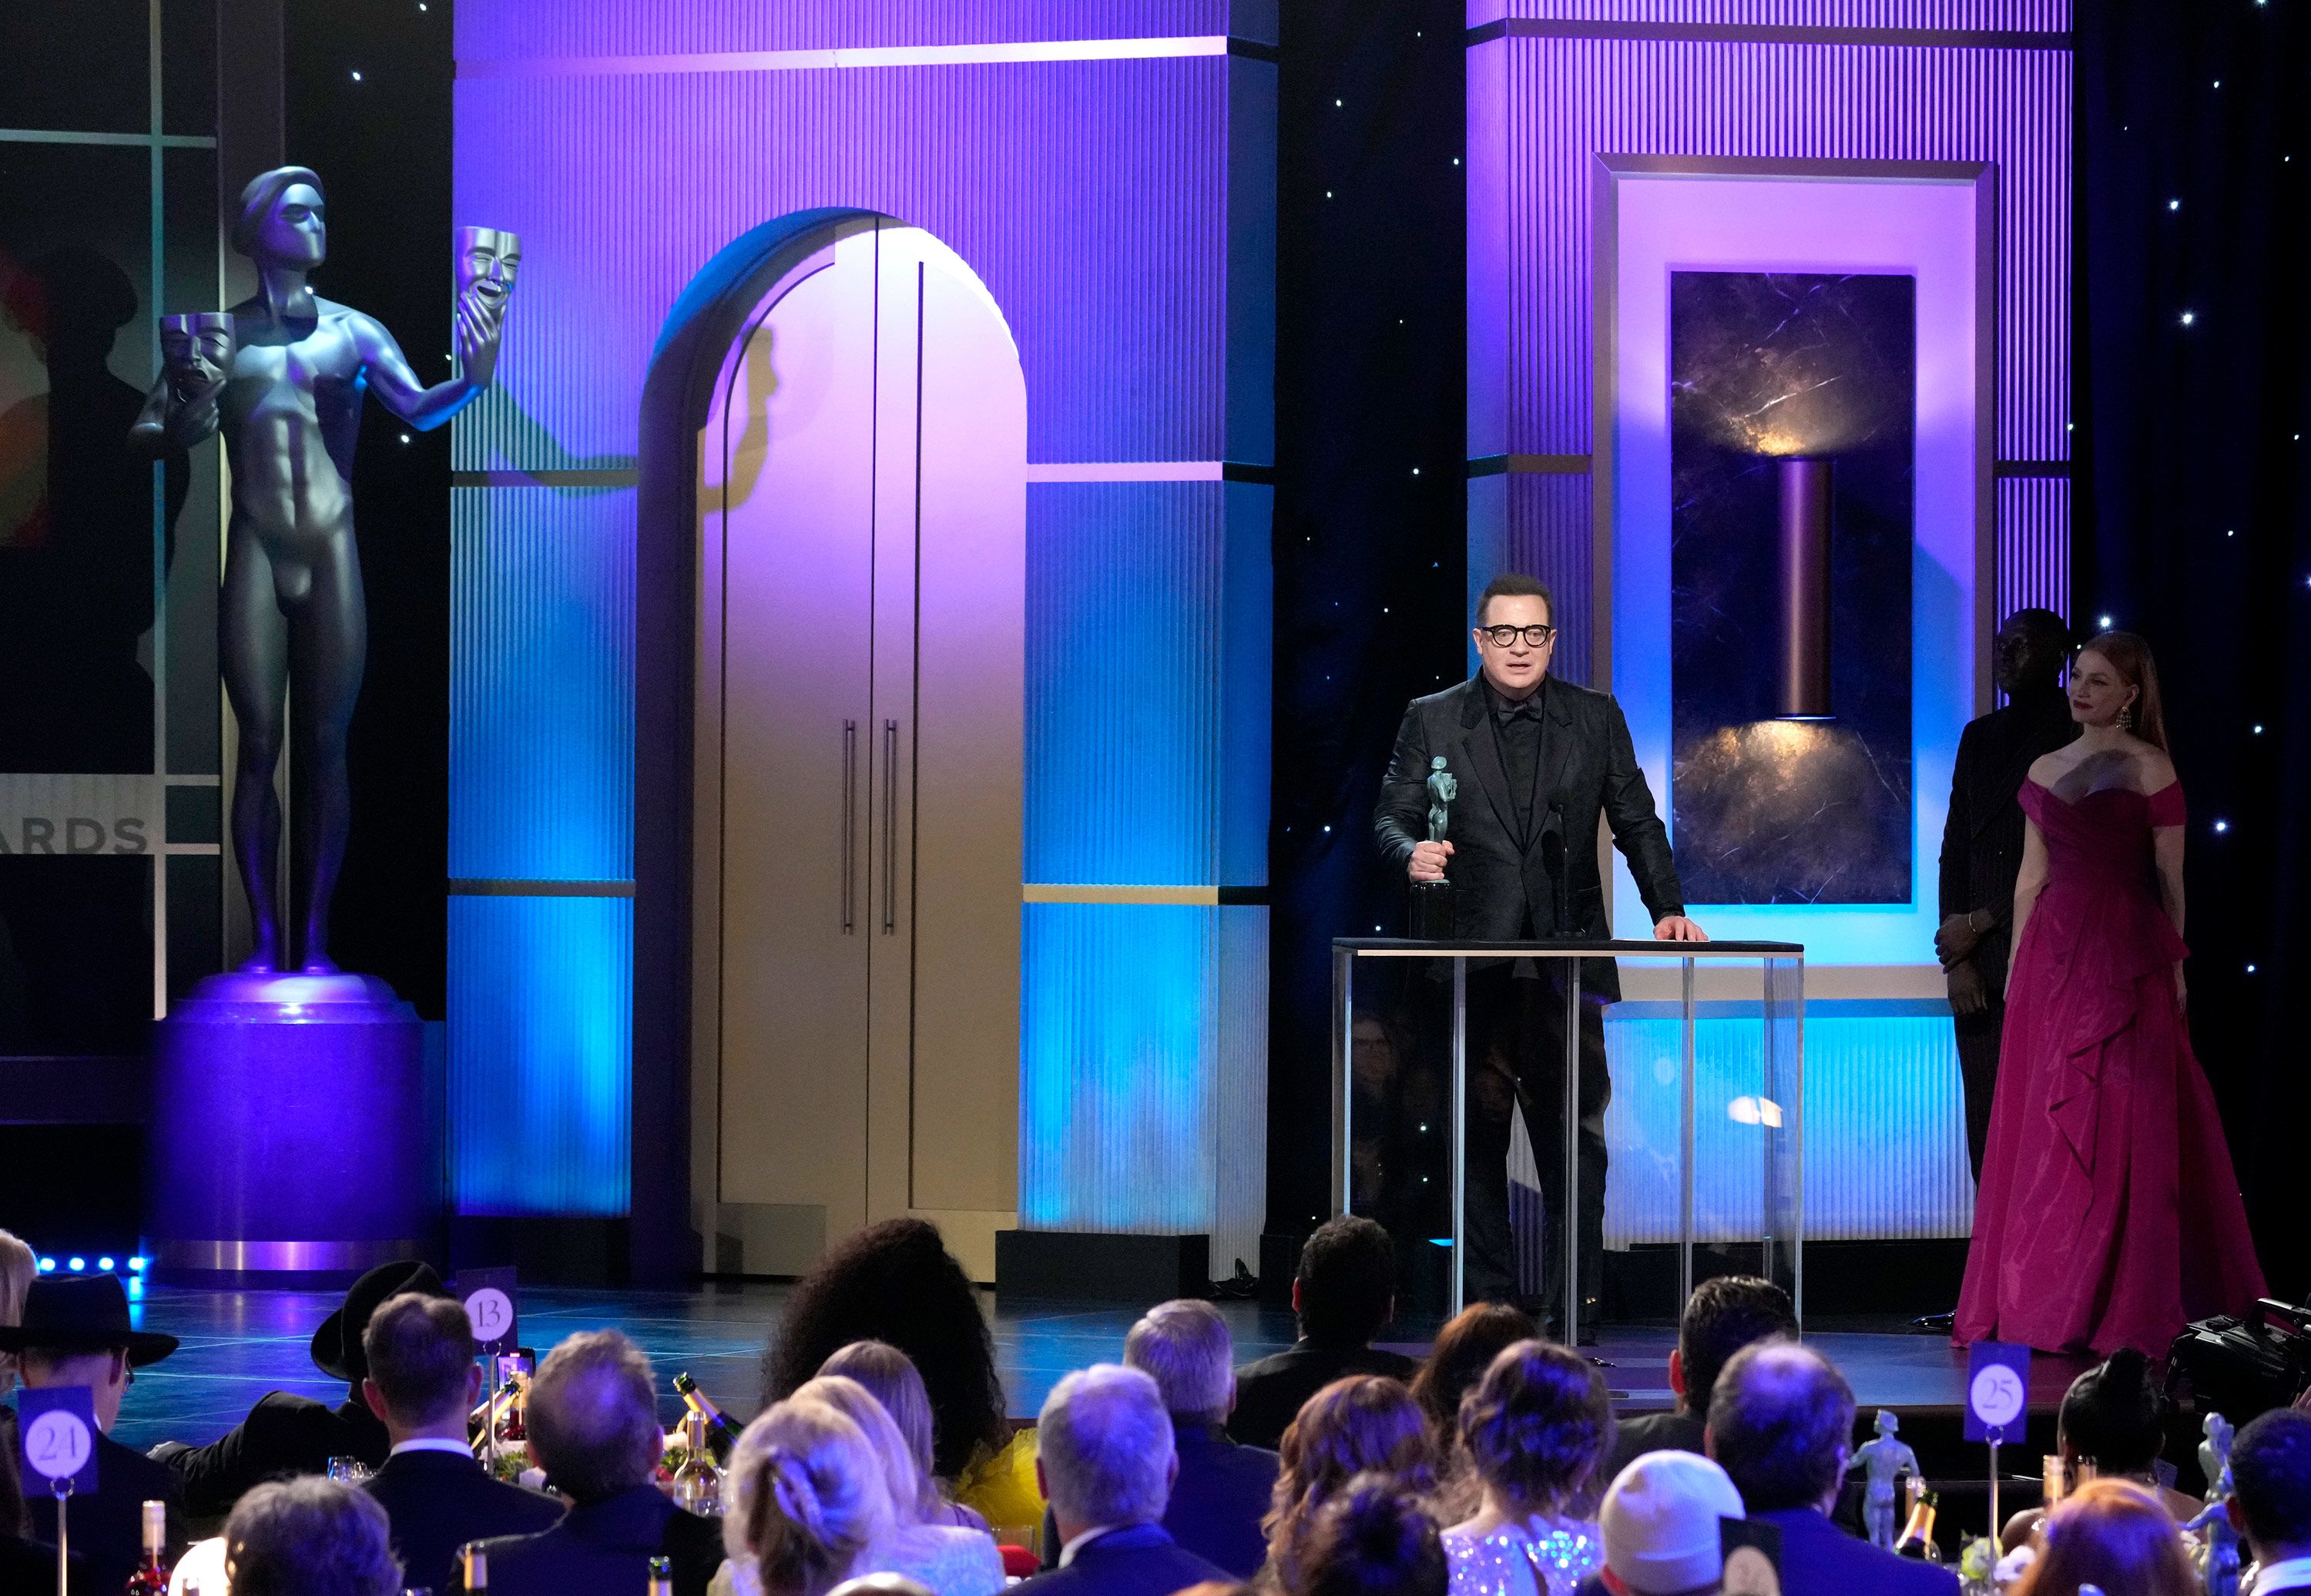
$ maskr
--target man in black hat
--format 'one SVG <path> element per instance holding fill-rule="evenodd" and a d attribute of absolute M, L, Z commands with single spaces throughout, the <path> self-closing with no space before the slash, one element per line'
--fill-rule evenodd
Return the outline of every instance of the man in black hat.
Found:
<path fill-rule="evenodd" d="M 392 1446 L 387 1429 L 362 1399 L 362 1383 L 368 1371 L 362 1339 L 372 1314 L 387 1298 L 408 1291 L 438 1297 L 448 1295 L 437 1273 L 422 1261 L 402 1260 L 373 1268 L 349 1289 L 340 1308 L 323 1321 L 311 1340 L 311 1357 L 322 1373 L 348 1384 L 347 1400 L 333 1408 L 313 1399 L 277 1391 L 266 1393 L 240 1425 L 216 1442 L 198 1449 L 170 1441 L 152 1451 L 181 1477 L 185 1510 L 204 1518 L 225 1514 L 249 1488 L 266 1480 L 300 1474 L 325 1473 L 331 1457 L 353 1457 L 373 1470 L 383 1464 Z"/>
<path fill-rule="evenodd" d="M 113 1426 L 134 1370 L 163 1359 L 178 1347 L 177 1337 L 133 1329 L 126 1293 L 116 1276 L 39 1278 L 28 1290 L 21 1324 L 0 1328 L 0 1350 L 18 1354 L 21 1382 L 28 1389 L 87 1387 L 100 1432 L 95 1445 L 96 1490 L 70 1497 L 66 1522 L 72 1549 L 85 1559 L 91 1580 L 98 1591 L 121 1590 L 142 1562 L 142 1503 L 154 1498 L 169 1503 L 170 1548 L 182 1548 L 178 1478 L 171 1470 L 105 1435 Z M 31 1537 L 53 1546 L 57 1536 L 57 1503 L 37 1482 L 28 1482 L 26 1506 Z M 17 1449 L 16 1436 L 0 1437 L 12 1452 Z"/>

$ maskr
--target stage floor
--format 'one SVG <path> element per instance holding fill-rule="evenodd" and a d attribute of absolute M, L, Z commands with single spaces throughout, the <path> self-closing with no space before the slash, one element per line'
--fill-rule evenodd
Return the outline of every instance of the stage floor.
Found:
<path fill-rule="evenodd" d="M 216 1291 L 153 1286 L 137 1310 L 143 1327 L 179 1336 L 179 1352 L 137 1374 L 113 1434 L 139 1450 L 168 1439 L 204 1443 L 228 1430 L 266 1390 L 285 1390 L 335 1402 L 344 1390 L 313 1369 L 308 1348 L 312 1330 L 338 1303 L 335 1294 Z M 707 1283 L 675 1291 L 528 1288 L 521 1297 L 522 1340 L 544 1352 L 577 1330 L 621 1328 L 650 1356 L 660 1380 L 662 1416 L 671 1424 L 681 1408 L 668 1382 L 685 1370 L 733 1415 L 751 1415 L 760 1405 L 762 1354 L 791 1286 L 762 1283 Z M 1032 1418 L 1055 1381 L 1070 1369 L 1120 1358 L 1123 1336 L 1139 1310 L 1129 1305 L 1000 1297 L 983 1294 L 1011 1414 Z M 1902 1333 L 1898 1321 L 1818 1321 L 1808 1339 L 1845 1372 L 1861 1408 L 1955 1415 L 1964 1405 L 1966 1356 L 1940 1337 Z M 1675 1330 L 1668 1327 L 1609 1327 L 1594 1348 L 1623 1411 L 1657 1410 L 1671 1406 L 1665 1368 Z M 1248 1302 L 1220 1303 L 1242 1362 L 1288 1347 L 1294 1330 L 1288 1312 Z M 2031 1408 L 2050 1413 L 2084 1361 L 2041 1357 L 2033 1362 Z M 1383 1342 L 1415 1356 L 1426 1352 L 1434 1324 L 1397 1326 Z"/>

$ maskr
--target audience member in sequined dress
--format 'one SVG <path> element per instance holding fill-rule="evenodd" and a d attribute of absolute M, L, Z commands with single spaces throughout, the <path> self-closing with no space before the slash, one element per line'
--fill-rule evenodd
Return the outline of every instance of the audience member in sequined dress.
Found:
<path fill-rule="evenodd" d="M 1502 1350 L 1461 1406 L 1460 1439 L 1482 1489 L 1476 1514 L 1443 1532 L 1452 1596 L 1566 1596 L 1602 1565 L 1603 1547 L 1597 1523 L 1574 1516 L 1575 1503 L 1609 1445 L 1612 1427 L 1609 1393 L 1601 1375 L 1589 1361 L 1566 1347 L 1541 1340 L 1524 1340 Z"/>
<path fill-rule="evenodd" d="M 1361 1375 L 1335 1381 L 1312 1396 L 1283 1435 L 1274 1504 L 1265 1522 L 1269 1557 L 1258 1583 L 1272 1590 L 1296 1592 L 1305 1552 L 1321 1509 L 1359 1475 L 1377 1475 L 1394 1481 L 1397 1491 L 1409 1500 L 1423 1500 L 1434 1491 L 1438 1481 L 1435 1451 L 1421 1411 L 1402 1382 L 1384 1376 Z"/>

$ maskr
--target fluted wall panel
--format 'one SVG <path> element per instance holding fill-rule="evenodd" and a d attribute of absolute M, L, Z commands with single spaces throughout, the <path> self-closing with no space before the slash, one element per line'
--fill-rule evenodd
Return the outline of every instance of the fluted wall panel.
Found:
<path fill-rule="evenodd" d="M 1997 484 L 1997 614 L 2001 617 L 2025 606 L 2043 607 L 2071 620 L 2070 563 L 2071 484 L 2066 477 L 2001 478 Z"/>
<path fill-rule="evenodd" d="M 1589 598 L 1592 590 L 1594 551 L 1592 492 L 1589 475 L 1512 474 L 1507 477 L 1507 515 L 1504 569 L 1532 575 L 1547 583 L 1557 598 L 1556 621 L 1561 630 L 1551 670 L 1584 685 L 1591 682 L 1595 626 Z M 1497 571 L 1479 571 L 1473 558 L 1469 573 L 1472 599 Z"/>
<path fill-rule="evenodd" d="M 528 0 L 464 0 L 456 12 L 460 57 L 588 56 L 955 45 L 1033 40 L 1129 39 L 1236 34 L 1273 42 L 1277 0 L 922 0 L 902 5 L 887 0 L 559 0 L 545 5 Z"/>
<path fill-rule="evenodd" d="M 1466 14 L 1470 27 L 1505 17 L 1597 22 L 1725 25 L 2066 32 L 2071 25 L 2072 0 L 1469 0 Z"/>
<path fill-rule="evenodd" d="M 452 877 L 623 880 L 632 876 L 635 491 L 460 487 L 452 490 L 452 558 L 449 872 Z"/>

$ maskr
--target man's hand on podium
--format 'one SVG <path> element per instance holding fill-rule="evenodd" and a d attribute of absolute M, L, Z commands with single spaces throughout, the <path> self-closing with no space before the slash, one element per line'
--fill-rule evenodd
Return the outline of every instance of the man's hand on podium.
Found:
<path fill-rule="evenodd" d="M 1695 922 L 1682 915 L 1670 915 L 1657 921 L 1653 929 L 1655 939 L 1666 941 L 1705 942 L 1709 940 L 1707 934 Z"/>
<path fill-rule="evenodd" d="M 1422 842 L 1415 845 L 1408 864 L 1408 876 L 1413 882 L 1436 881 L 1444 878 L 1446 862 L 1455 850 L 1450 842 Z"/>

